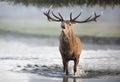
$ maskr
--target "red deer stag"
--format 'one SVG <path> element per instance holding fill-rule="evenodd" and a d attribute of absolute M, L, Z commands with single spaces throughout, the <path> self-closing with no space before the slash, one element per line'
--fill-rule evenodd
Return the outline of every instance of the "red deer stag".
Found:
<path fill-rule="evenodd" d="M 48 20 L 49 21 L 53 20 L 51 21 L 61 22 L 61 26 L 62 30 L 60 37 L 60 42 L 59 49 L 62 57 L 63 65 L 63 71 L 67 73 L 65 74 L 68 75 L 68 62 L 71 60 L 75 61 L 74 62 L 74 76 L 77 70 L 77 66 L 79 62 L 79 58 L 82 50 L 81 42 L 80 42 L 79 38 L 76 37 L 74 33 L 72 28 L 73 26 L 73 24 L 78 23 L 83 23 L 93 21 L 98 21 L 96 20 L 99 16 L 100 18 L 100 15 L 96 15 L 95 11 L 94 13 L 94 17 L 91 16 L 84 20 L 85 21 L 81 21 L 75 20 L 81 15 L 81 11 L 79 14 L 79 15 L 74 18 L 72 18 L 72 13 L 70 13 L 70 20 L 64 20 L 61 14 L 58 12 L 58 16 L 57 16 L 52 12 L 54 11 L 49 10 L 43 13 L 45 14 L 43 15 L 47 16 Z M 54 17 L 53 17 L 49 14 L 51 13 Z"/>

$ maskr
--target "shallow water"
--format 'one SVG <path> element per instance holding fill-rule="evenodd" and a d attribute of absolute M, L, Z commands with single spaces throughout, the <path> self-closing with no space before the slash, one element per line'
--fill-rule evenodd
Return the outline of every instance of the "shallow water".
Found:
<path fill-rule="evenodd" d="M 45 38 L 40 40 L 39 38 L 35 39 L 36 42 L 40 42 L 38 43 L 34 43 L 34 41 L 30 41 L 30 39 L 33 39 L 33 37 L 29 38 L 22 37 L 22 38 L 17 37 L 11 38 L 8 36 L 7 36 L 3 38 L 0 38 L 0 59 L 1 65 L 3 64 L 7 66 L 8 70 L 10 70 L 16 72 L 21 72 L 32 73 L 44 76 L 55 77 L 62 77 L 65 75 L 62 71 L 62 63 L 61 56 L 59 52 L 58 46 L 57 42 L 54 46 L 50 45 L 53 43 L 49 42 L 47 43 L 46 39 Z M 82 70 L 82 74 L 76 77 L 90 78 L 96 77 L 98 77 L 102 75 L 120 75 L 120 56 L 119 58 L 120 52 L 118 45 L 116 50 L 116 48 L 115 44 L 113 49 L 112 49 L 108 47 L 105 50 L 104 48 L 104 44 L 101 49 L 98 44 L 97 46 L 92 45 L 88 45 L 91 46 L 91 49 L 86 49 L 84 48 L 81 55 L 80 60 L 78 67 L 78 69 Z M 69 71 L 72 75 L 73 73 L 73 64 L 72 60 L 69 64 Z M 44 45 L 40 45 L 39 43 L 43 43 L 42 42 L 46 41 Z M 93 48 L 95 47 L 99 47 L 97 49 Z M 72 77 L 73 77 L 73 75 L 69 76 Z M 50 46 L 45 46 L 48 45 Z M 57 41 L 56 39 L 55 41 Z M 51 39 L 52 41 L 52 38 Z M 50 39 L 49 40 L 50 42 Z M 53 40 L 54 42 L 54 39 Z M 93 76 L 90 76 L 91 75 Z"/>

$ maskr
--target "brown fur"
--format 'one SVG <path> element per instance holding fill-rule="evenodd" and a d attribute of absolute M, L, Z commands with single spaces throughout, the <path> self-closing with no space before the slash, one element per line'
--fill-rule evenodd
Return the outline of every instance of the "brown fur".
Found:
<path fill-rule="evenodd" d="M 64 73 L 65 71 L 67 76 L 68 74 L 68 64 L 69 60 L 73 60 L 74 62 L 74 74 L 75 74 L 77 70 L 77 66 L 79 62 L 79 58 L 82 50 L 81 43 L 79 39 L 79 38 L 76 37 L 72 29 L 72 28 L 71 24 L 69 27 L 69 23 L 71 22 L 66 22 L 68 23 L 65 23 L 64 27 L 65 25 L 65 29 L 62 30 L 60 37 L 60 42 L 59 49 L 62 57 L 63 65 Z"/>

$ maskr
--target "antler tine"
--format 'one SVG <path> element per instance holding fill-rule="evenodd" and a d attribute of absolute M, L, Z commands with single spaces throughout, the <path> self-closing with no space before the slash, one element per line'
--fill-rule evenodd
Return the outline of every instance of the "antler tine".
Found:
<path fill-rule="evenodd" d="M 72 21 L 72 11 L 70 14 L 70 21 Z"/>
<path fill-rule="evenodd" d="M 53 13 L 53 12 L 52 10 L 52 15 L 56 18 L 60 20 L 62 20 L 60 18 Z"/>
<path fill-rule="evenodd" d="M 93 16 L 90 16 L 85 20 L 81 22 L 86 22 L 91 20 L 89 19 Z"/>
<path fill-rule="evenodd" d="M 71 21 L 75 21 L 81 14 L 81 11 L 80 13 Z"/>
<path fill-rule="evenodd" d="M 94 21 L 98 22 L 97 21 L 96 19 L 102 15 L 98 15 L 94 12 L 95 17 L 94 20 Z"/>
<path fill-rule="evenodd" d="M 61 18 L 61 21 L 65 21 L 64 20 L 61 14 L 58 12 L 58 14 Z"/>
<path fill-rule="evenodd" d="M 50 15 L 49 17 L 50 10 L 47 11 L 42 13 L 45 13 L 43 14 L 47 16 L 48 21 L 50 21 Z"/>

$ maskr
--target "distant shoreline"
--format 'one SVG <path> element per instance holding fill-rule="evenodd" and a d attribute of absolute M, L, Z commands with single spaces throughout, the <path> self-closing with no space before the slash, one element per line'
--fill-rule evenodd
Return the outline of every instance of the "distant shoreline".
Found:
<path fill-rule="evenodd" d="M 120 45 L 120 38 L 114 37 L 101 37 L 87 36 L 82 36 L 81 35 L 80 40 L 85 43 L 98 44 L 107 44 Z"/>
<path fill-rule="evenodd" d="M 99 45 L 103 44 L 116 45 L 120 45 L 120 37 L 102 37 L 88 36 L 79 36 L 79 37 L 81 41 L 81 42 L 85 43 L 94 44 L 101 44 Z M 0 32 L 0 36 L 5 36 L 3 37 L 7 36 L 5 37 L 9 36 L 19 38 L 17 37 L 21 38 L 19 37 L 23 37 L 27 38 L 25 37 L 30 38 L 34 38 L 32 37 L 37 38 L 54 38 L 58 39 L 59 37 L 60 36 L 55 36 L 43 35 L 45 34 L 41 35 L 29 34 L 20 33 L 18 32 L 14 32 L 2 30 Z"/>

